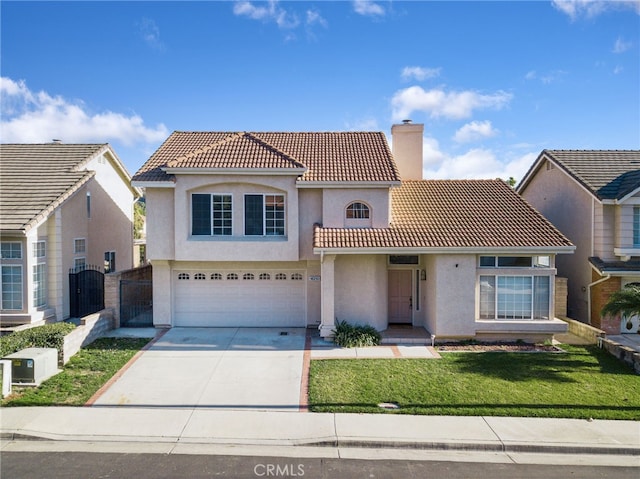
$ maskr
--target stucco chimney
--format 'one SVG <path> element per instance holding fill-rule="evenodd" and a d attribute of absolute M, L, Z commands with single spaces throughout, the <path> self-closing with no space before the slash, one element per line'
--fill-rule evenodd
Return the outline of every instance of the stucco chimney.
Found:
<path fill-rule="evenodd" d="M 423 140 L 424 124 L 415 124 L 410 120 L 403 120 L 402 124 L 394 124 L 391 129 L 392 137 L 392 152 L 402 180 L 422 180 L 423 158 Z"/>

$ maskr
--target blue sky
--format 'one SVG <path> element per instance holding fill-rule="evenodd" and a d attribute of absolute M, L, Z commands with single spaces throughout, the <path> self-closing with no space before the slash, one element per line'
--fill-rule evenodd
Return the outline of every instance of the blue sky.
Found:
<path fill-rule="evenodd" d="M 132 175 L 173 130 L 274 131 L 319 131 L 374 130 L 390 134 L 390 125 L 406 118 L 425 124 L 425 178 L 521 178 L 542 149 L 640 149 L 640 1 L 577 0 L 521 2 L 347 1 L 87 2 L 1 2 L 1 142 L 48 142 L 55 138 L 68 142 L 110 142 Z"/>

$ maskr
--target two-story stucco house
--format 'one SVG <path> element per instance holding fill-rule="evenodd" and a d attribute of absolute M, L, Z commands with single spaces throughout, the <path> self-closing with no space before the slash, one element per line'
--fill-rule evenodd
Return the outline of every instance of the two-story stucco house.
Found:
<path fill-rule="evenodd" d="M 0 144 L 0 176 L 1 302 L 0 321 L 3 326 L 35 323 L 44 320 L 61 320 L 70 317 L 69 284 L 68 271 L 90 265 L 98 265 L 112 271 L 131 268 L 133 252 L 133 202 L 141 193 L 130 185 L 131 177 L 109 144 L 64 144 L 55 142 L 48 144 Z"/>
<path fill-rule="evenodd" d="M 612 292 L 616 291 L 628 284 L 640 281 L 640 151 L 564 150 L 543 150 L 517 188 L 518 192 L 542 213 L 576 245 L 576 254 L 560 257 L 557 261 L 558 275 L 568 277 L 568 315 L 613 334 L 638 331 L 638 318 L 620 322 L 620 318 L 601 318 L 600 311 Z"/>
<path fill-rule="evenodd" d="M 573 251 L 573 244 L 502 181 L 422 181 L 423 125 L 406 122 L 392 127 L 393 154 L 382 132 L 174 132 L 133 177 L 133 185 L 146 189 L 148 257 L 153 266 L 154 325 L 159 326 L 291 326 L 319 328 L 323 337 L 331 336 L 336 319 L 371 325 L 382 331 L 395 322 L 423 327 L 440 338 L 499 337 L 538 339 L 566 330 L 565 323 L 554 318 L 555 255 Z"/>

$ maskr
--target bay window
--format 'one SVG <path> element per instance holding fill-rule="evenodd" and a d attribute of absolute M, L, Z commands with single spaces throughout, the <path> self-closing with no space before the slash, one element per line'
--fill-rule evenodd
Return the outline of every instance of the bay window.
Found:
<path fill-rule="evenodd" d="M 550 299 L 550 276 L 485 275 L 481 275 L 479 279 L 480 285 L 480 319 L 515 320 L 549 319 Z"/>

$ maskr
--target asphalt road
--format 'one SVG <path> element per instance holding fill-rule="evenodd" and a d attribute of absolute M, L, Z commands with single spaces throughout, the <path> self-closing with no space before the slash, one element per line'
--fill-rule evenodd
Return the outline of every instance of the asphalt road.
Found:
<path fill-rule="evenodd" d="M 75 452 L 2 452 L 0 474 L 3 479 L 23 479 L 36 478 L 59 479 L 120 479 L 228 478 L 249 479 L 263 478 L 348 479 L 352 478 L 375 479 L 427 479 L 431 478 L 462 479 L 484 478 L 499 479 L 538 478 L 553 479 L 593 479 L 597 478 L 626 479 L 638 477 L 638 469 L 630 467 L 534 465 L 483 463 L 388 460 L 367 460 L 324 458 L 257 457 L 251 456 L 100 453 Z"/>

